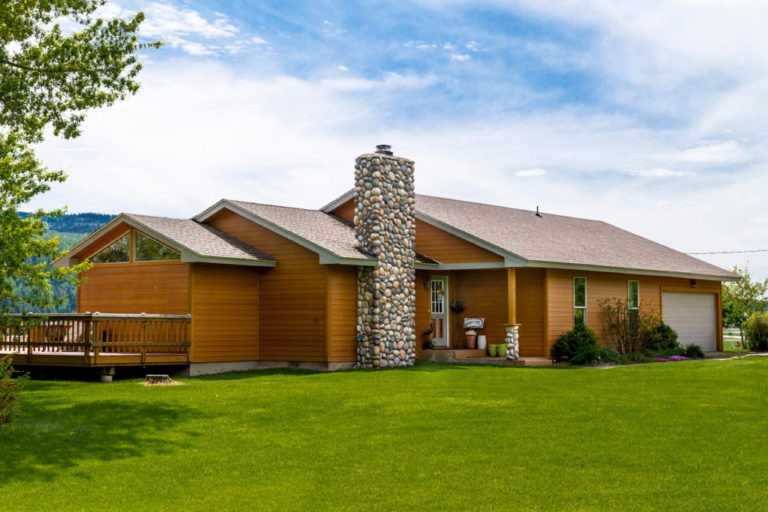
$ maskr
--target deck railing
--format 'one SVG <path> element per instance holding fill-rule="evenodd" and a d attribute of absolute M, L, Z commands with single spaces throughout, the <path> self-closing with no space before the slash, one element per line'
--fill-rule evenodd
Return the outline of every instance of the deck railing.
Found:
<path fill-rule="evenodd" d="M 0 352 L 26 353 L 30 355 L 42 353 L 81 354 L 85 359 L 98 358 L 99 354 L 140 354 L 143 361 L 145 354 L 189 354 L 191 315 L 125 314 L 73 313 L 69 314 L 47 314 L 12 315 L 7 325 L 0 327 Z"/>

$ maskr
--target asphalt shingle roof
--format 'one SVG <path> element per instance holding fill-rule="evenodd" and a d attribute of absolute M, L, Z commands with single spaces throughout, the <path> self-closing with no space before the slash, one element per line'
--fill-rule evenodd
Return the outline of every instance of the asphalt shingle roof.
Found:
<path fill-rule="evenodd" d="M 371 259 L 371 257 L 364 254 L 355 247 L 356 242 L 354 229 L 336 218 L 321 211 L 297 208 L 268 205 L 232 200 L 226 201 L 297 236 L 317 246 L 342 258 L 361 259 Z"/>
<path fill-rule="evenodd" d="M 531 211 L 421 195 L 417 195 L 416 210 L 420 213 L 507 252 L 512 253 L 532 262 L 579 265 L 660 272 L 666 272 L 728 278 L 737 277 L 733 273 L 604 222 L 543 213 L 539 218 Z"/>
<path fill-rule="evenodd" d="M 205 257 L 247 260 L 254 260 L 275 261 L 272 257 L 260 251 L 213 227 L 188 219 L 179 219 L 132 214 L 125 214 L 125 216 L 165 237 L 196 254 Z"/>

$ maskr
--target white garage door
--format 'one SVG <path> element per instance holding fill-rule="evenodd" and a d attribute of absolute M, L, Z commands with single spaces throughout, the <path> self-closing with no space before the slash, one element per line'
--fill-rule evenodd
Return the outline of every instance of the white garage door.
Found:
<path fill-rule="evenodd" d="M 663 320 L 673 328 L 678 334 L 678 339 L 682 345 L 694 343 L 700 346 L 705 351 L 716 351 L 716 331 L 717 325 L 716 318 L 716 295 L 707 293 L 686 293 L 664 292 L 662 296 L 662 308 Z"/>

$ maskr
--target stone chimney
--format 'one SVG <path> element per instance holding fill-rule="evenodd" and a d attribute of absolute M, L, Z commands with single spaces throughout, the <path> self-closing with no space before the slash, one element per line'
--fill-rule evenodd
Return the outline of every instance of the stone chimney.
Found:
<path fill-rule="evenodd" d="M 360 368 L 412 366 L 415 360 L 415 216 L 414 163 L 410 160 L 394 156 L 389 145 L 379 145 L 375 153 L 362 155 L 356 159 L 355 174 L 355 216 L 354 221 L 358 248 L 377 259 L 374 267 L 360 267 L 358 274 L 358 315 L 357 324 L 358 340 L 357 355 Z"/>

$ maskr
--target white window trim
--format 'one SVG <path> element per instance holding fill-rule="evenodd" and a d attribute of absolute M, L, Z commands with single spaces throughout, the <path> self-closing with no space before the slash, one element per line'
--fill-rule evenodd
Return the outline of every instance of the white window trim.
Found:
<path fill-rule="evenodd" d="M 627 304 L 628 310 L 640 310 L 640 284 L 639 280 L 631 280 L 633 279 L 627 281 Z M 637 299 L 635 308 L 630 306 L 630 289 L 631 291 L 630 284 L 633 282 L 637 283 Z"/>
<path fill-rule="evenodd" d="M 587 279 L 586 277 L 578 276 L 574 276 L 572 283 L 572 301 L 573 309 L 572 314 L 574 327 L 576 325 L 575 316 L 575 311 L 578 309 L 583 310 L 583 321 L 584 325 L 587 325 L 587 308 L 588 300 Z M 584 283 L 584 306 L 576 306 L 576 279 L 583 279 Z"/>

